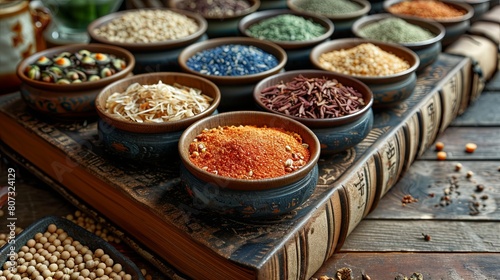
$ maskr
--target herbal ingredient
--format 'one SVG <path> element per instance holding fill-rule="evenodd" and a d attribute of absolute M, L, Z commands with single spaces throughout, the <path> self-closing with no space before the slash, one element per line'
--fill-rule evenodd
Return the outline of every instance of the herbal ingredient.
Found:
<path fill-rule="evenodd" d="M 95 81 L 111 76 L 124 69 L 127 65 L 124 60 L 111 54 L 99 53 L 94 53 L 87 50 L 80 50 L 74 53 L 64 52 L 56 54 L 50 58 L 42 55 L 35 63 L 28 66 L 24 71 L 25 75 L 31 79 L 49 83 L 64 84 L 68 84 Z"/>
<path fill-rule="evenodd" d="M 326 32 L 326 28 L 319 24 L 300 16 L 289 14 L 283 14 L 266 19 L 251 25 L 246 31 L 253 37 L 266 40 L 277 41 L 308 41 L 320 36 Z"/>
<path fill-rule="evenodd" d="M 417 25 L 412 24 L 400 18 L 390 17 L 365 26 L 359 30 L 359 34 L 364 38 L 378 40 L 386 42 L 399 43 L 408 43 L 419 42 L 432 39 L 436 36 L 431 32 Z"/>
<path fill-rule="evenodd" d="M 437 19 L 447 19 L 451 18 L 460 17 L 464 15 L 466 11 L 457 9 L 454 7 L 440 1 L 428 0 L 413 0 L 411 1 L 402 1 L 390 6 L 388 9 L 390 13 L 397 14 L 401 14 L 420 17 L 424 18 Z"/>
<path fill-rule="evenodd" d="M 372 43 L 362 43 L 355 47 L 347 49 L 336 50 L 324 53 L 319 56 L 319 62 L 322 67 L 327 70 L 349 75 L 362 76 L 383 76 L 392 75 L 406 70 L 410 68 L 409 63 L 403 59 L 391 53 L 385 51 Z"/>
<path fill-rule="evenodd" d="M 179 9 L 181 9 L 199 13 L 203 16 L 209 18 L 215 18 L 232 17 L 240 15 L 246 12 L 251 6 L 249 1 L 245 0 L 184 0 L 182 1 L 177 1 L 176 6 Z"/>
<path fill-rule="evenodd" d="M 224 76 L 242 76 L 260 73 L 276 67 L 278 65 L 278 61 L 275 56 L 264 51 L 257 47 L 249 45 L 229 44 L 201 51 L 192 56 L 186 61 L 186 65 L 191 69 L 205 75 Z"/>
<path fill-rule="evenodd" d="M 97 36 L 102 37 L 112 42 L 131 43 L 152 43 L 179 39 L 187 37 L 196 32 L 200 28 L 195 20 L 184 15 L 170 10 L 152 9 L 154 10 L 132 10 L 93 30 Z"/>
<path fill-rule="evenodd" d="M 298 0 L 293 3 L 299 8 L 306 11 L 320 14 L 333 16 L 338 15 L 347 14 L 355 12 L 361 9 L 363 7 L 355 2 L 347 0 Z"/>
<path fill-rule="evenodd" d="M 282 82 L 276 85 L 263 89 L 260 93 L 259 98 L 266 107 L 272 110 L 295 117 L 319 119 L 336 118 L 348 115 L 359 111 L 365 104 L 362 94 L 353 88 L 344 86 L 335 79 L 321 78 L 315 77 L 310 79 L 300 75 L 286 83 Z"/>
<path fill-rule="evenodd" d="M 190 144 L 189 150 L 191 163 L 207 171 L 221 176 L 242 179 L 257 179 L 272 178 L 282 176 L 301 168 L 309 161 L 310 155 L 307 143 L 303 143 L 301 136 L 280 128 L 245 125 L 246 126 L 226 126 L 203 130 Z"/>
<path fill-rule="evenodd" d="M 142 85 L 138 83 L 131 84 L 124 92 L 117 92 L 110 95 L 106 101 L 106 111 L 121 119 L 134 121 L 139 123 L 148 122 L 153 122 L 158 123 L 179 120 L 196 115 L 204 111 L 211 105 L 213 98 L 201 93 L 201 90 L 177 84 L 170 85 L 159 82 L 158 84 L 148 85 Z"/>

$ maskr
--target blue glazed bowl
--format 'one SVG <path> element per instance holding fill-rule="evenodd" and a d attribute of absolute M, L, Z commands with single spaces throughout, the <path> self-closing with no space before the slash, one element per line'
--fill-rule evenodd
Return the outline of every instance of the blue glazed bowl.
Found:
<path fill-rule="evenodd" d="M 96 116 L 95 104 L 95 100 L 100 91 L 108 85 L 123 78 L 130 76 L 135 65 L 135 59 L 131 52 L 119 47 L 100 44 L 74 44 L 47 49 L 29 56 L 18 64 L 16 72 L 21 81 L 20 92 L 22 98 L 29 107 L 35 111 L 46 116 L 57 118 L 83 118 Z M 33 64 L 42 56 L 50 57 L 66 52 L 73 53 L 84 49 L 89 51 L 114 55 L 125 60 L 127 64 L 126 68 L 108 77 L 95 81 L 85 81 L 80 83 L 64 84 L 58 84 L 30 79 L 25 72 L 26 67 Z"/>
<path fill-rule="evenodd" d="M 328 71 L 330 71 L 323 67 L 319 61 L 319 57 L 324 53 L 348 49 L 353 48 L 364 43 L 371 43 L 385 51 L 393 54 L 407 61 L 410 66 L 408 69 L 395 74 L 383 76 L 371 76 L 349 75 L 351 77 L 355 78 L 368 86 L 373 93 L 373 108 L 381 108 L 392 107 L 404 101 L 412 94 L 416 84 L 416 71 L 420 64 L 420 60 L 417 54 L 408 48 L 397 44 L 359 38 L 345 38 L 324 42 L 315 47 L 311 52 L 310 58 L 313 64 L 316 68 Z M 340 74 L 334 71 L 329 72 Z"/>
<path fill-rule="evenodd" d="M 441 41 L 445 34 L 445 30 L 441 23 L 436 22 L 426 21 L 419 19 L 408 19 L 402 19 L 409 23 L 420 27 L 434 34 L 434 37 L 428 40 L 417 42 L 411 42 L 407 43 L 403 42 L 392 42 L 408 48 L 416 53 L 419 57 L 420 63 L 416 71 L 420 72 L 435 61 L 441 52 L 442 46 Z M 358 20 L 353 24 L 352 29 L 353 34 L 359 38 L 370 39 L 363 36 L 360 31 L 367 26 L 376 22 L 390 18 L 398 18 L 397 16 L 386 13 L 384 14 L 378 14 L 367 16 Z M 376 40 L 376 38 L 371 38 Z"/>
<path fill-rule="evenodd" d="M 169 72 L 154 72 L 156 73 L 142 74 L 121 80 L 110 85 L 103 89 L 99 94 L 96 100 L 96 107 L 100 119 L 98 123 L 98 132 L 101 140 L 107 152 L 127 159 L 138 160 L 164 160 L 169 156 L 177 154 L 177 145 L 181 134 L 184 129 L 193 123 L 204 118 L 217 113 L 217 108 L 220 102 L 220 92 L 217 86 L 211 82 L 201 77 L 183 73 Z M 205 94 L 213 98 L 211 105 L 204 111 L 194 116 L 178 120 L 159 123 L 146 122 L 142 123 L 121 119 L 106 111 L 105 106 L 107 98 L 112 94 L 116 92 L 124 92 L 130 84 L 137 83 L 144 85 L 157 84 L 160 80 L 165 84 L 178 84 L 199 89 Z"/>
<path fill-rule="evenodd" d="M 195 123 L 188 127 L 181 136 L 178 147 L 182 165 L 181 172 L 181 179 L 188 193 L 193 199 L 193 203 L 197 208 L 243 218 L 254 217 L 270 217 L 286 213 L 300 206 L 312 193 L 317 183 L 318 177 L 317 163 L 320 155 L 320 144 L 318 139 L 312 131 L 304 125 L 292 119 L 271 113 L 255 111 L 237 111 L 222 113 L 206 118 Z M 192 163 L 190 159 L 189 146 L 193 139 L 205 129 L 233 125 L 254 125 L 258 127 L 266 126 L 280 128 L 299 134 L 305 143 L 309 144 L 310 160 L 301 168 L 282 176 L 263 179 L 240 179 L 227 177 L 208 172 Z"/>
<path fill-rule="evenodd" d="M 373 114 L 371 109 L 373 102 L 373 93 L 366 85 L 358 80 L 345 75 L 330 72 L 322 70 L 295 70 L 274 75 L 263 80 L 254 87 L 253 97 L 257 107 L 268 112 L 290 118 L 300 122 L 310 128 L 319 139 L 321 147 L 321 154 L 330 154 L 340 152 L 352 147 L 362 141 L 367 135 L 372 128 L 373 122 Z M 333 118 L 316 119 L 292 116 L 267 107 L 261 97 L 261 92 L 266 88 L 280 84 L 289 82 L 300 75 L 306 78 L 320 78 L 335 79 L 344 86 L 353 88 L 362 94 L 366 104 L 358 111 L 349 115 Z"/>

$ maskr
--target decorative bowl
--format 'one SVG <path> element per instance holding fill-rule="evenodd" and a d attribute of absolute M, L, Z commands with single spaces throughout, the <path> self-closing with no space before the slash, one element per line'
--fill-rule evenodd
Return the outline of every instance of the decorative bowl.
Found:
<path fill-rule="evenodd" d="M 99 136 L 107 152 L 114 155 L 129 159 L 146 160 L 165 160 L 164 156 L 177 155 L 177 144 L 182 131 L 191 124 L 206 117 L 217 113 L 217 108 L 220 102 L 220 92 L 217 86 L 213 83 L 201 77 L 183 73 L 169 72 L 156 72 L 154 73 L 142 74 L 127 78 L 121 80 L 109 85 L 100 92 L 96 100 L 96 106 L 99 117 L 98 130 Z M 131 84 L 138 83 L 142 85 L 150 85 L 159 83 L 160 82 L 171 85 L 176 84 L 198 89 L 204 94 L 212 98 L 213 100 L 210 106 L 202 112 L 190 117 L 177 120 L 171 120 L 163 122 L 147 122 L 139 123 L 134 121 L 116 117 L 114 114 L 107 112 L 105 105 L 110 95 L 116 92 L 124 92 Z"/>
<path fill-rule="evenodd" d="M 318 177 L 317 162 L 320 155 L 320 143 L 312 131 L 304 125 L 292 119 L 271 113 L 254 111 L 238 111 L 218 114 L 199 121 L 188 127 L 181 136 L 178 148 L 182 164 L 181 173 L 181 179 L 188 192 L 193 198 L 194 205 L 199 208 L 226 214 L 237 217 L 267 217 L 282 214 L 290 211 L 301 205 L 312 193 L 317 183 Z M 263 127 L 280 128 L 300 135 L 304 143 L 308 143 L 310 154 L 309 161 L 299 169 L 281 176 L 261 179 L 241 179 L 218 175 L 214 174 L 196 166 L 190 159 L 189 147 L 191 142 L 205 129 L 229 126 L 235 126 L 246 125 L 253 125 L 257 127 Z"/>
<path fill-rule="evenodd" d="M 199 14 L 206 19 L 208 24 L 206 33 L 209 38 L 225 37 L 236 36 L 238 35 L 238 23 L 241 18 L 258 10 L 260 6 L 261 2 L 260 0 L 248 0 L 249 7 L 246 9 L 238 13 L 234 13 L 233 15 L 208 15 L 203 13 L 200 9 L 196 7 L 192 8 L 187 8 L 185 9 Z M 185 5 L 186 0 L 169 0 L 168 3 L 169 7 L 179 9 L 183 9 L 181 5 Z M 208 0 L 202 0 L 197 3 L 202 3 L 203 1 L 208 2 Z M 229 8 L 224 10 L 226 11 L 230 9 Z M 208 3 L 207 6 L 211 6 Z"/>
<path fill-rule="evenodd" d="M 119 47 L 100 44 L 75 44 L 47 49 L 36 53 L 28 57 L 19 63 L 16 70 L 17 75 L 21 81 L 20 92 L 22 98 L 30 108 L 44 115 L 60 118 L 69 118 L 91 117 L 96 115 L 95 106 L 95 99 L 99 92 L 107 85 L 131 75 L 135 64 L 135 57 L 128 51 Z M 125 61 L 126 67 L 112 75 L 95 81 L 85 81 L 80 83 L 62 84 L 52 83 L 31 79 L 25 72 L 28 66 L 34 64 L 43 56 L 50 58 L 55 55 L 65 52 L 74 53 L 81 50 L 87 50 L 94 53 L 101 53 L 113 55 Z"/>
<path fill-rule="evenodd" d="M 406 0 L 385 0 L 383 4 L 384 10 L 399 17 L 407 19 L 412 19 L 417 18 L 426 21 L 437 22 L 443 25 L 445 29 L 445 33 L 444 37 L 441 42 L 443 47 L 445 47 L 455 41 L 469 29 L 470 25 L 470 20 L 474 14 L 474 10 L 472 6 L 464 2 L 443 0 L 439 0 L 437 1 L 450 6 L 461 11 L 464 13 L 462 16 L 450 18 L 427 18 L 415 15 L 411 15 L 399 13 L 395 13 L 394 11 L 391 11 L 391 7 L 401 2 L 412 1 Z"/>
<path fill-rule="evenodd" d="M 377 76 L 347 75 L 359 80 L 364 83 L 369 87 L 373 94 L 374 101 L 372 107 L 377 108 L 391 107 L 397 105 L 405 100 L 412 94 L 416 84 L 416 70 L 420 64 L 419 59 L 416 53 L 406 47 L 396 44 L 380 42 L 380 41 L 357 38 L 345 38 L 325 42 L 318 45 L 311 51 L 310 59 L 315 67 L 322 70 L 331 71 L 321 64 L 319 58 L 323 53 L 327 53 L 333 51 L 345 50 L 353 48 L 364 43 L 370 43 L 381 49 L 407 61 L 410 67 L 407 69 L 394 74 L 382 76 Z M 344 74 L 335 71 L 330 72 Z"/>
<path fill-rule="evenodd" d="M 420 19 L 412 19 L 408 18 L 403 20 L 410 24 L 415 25 L 430 32 L 435 35 L 433 38 L 427 40 L 416 42 L 388 42 L 398 44 L 413 50 L 418 55 L 420 62 L 419 66 L 416 71 L 419 72 L 429 65 L 433 63 L 441 52 L 442 47 L 441 42 L 445 34 L 445 29 L 440 23 L 436 22 L 427 21 Z M 357 38 L 380 40 L 376 38 L 368 38 L 361 33 L 364 28 L 380 21 L 392 18 L 400 18 L 392 14 L 379 14 L 371 15 L 361 18 L 354 23 L 352 27 L 352 32 Z"/>
<path fill-rule="evenodd" d="M 203 77 L 215 83 L 219 88 L 221 92 L 221 101 L 219 108 L 221 111 L 239 109 L 252 109 L 245 106 L 253 104 L 252 97 L 252 91 L 255 83 L 262 79 L 282 71 L 287 62 L 287 56 L 284 49 L 273 43 L 253 38 L 243 37 L 228 37 L 226 38 L 219 38 L 211 39 L 186 47 L 181 53 L 178 58 L 181 69 L 185 72 Z M 187 63 L 188 59 L 200 52 L 226 45 L 234 45 L 250 47 L 255 47 L 276 57 L 278 64 L 271 69 L 254 74 L 235 76 L 229 76 L 207 75 L 190 68 Z"/>
<path fill-rule="evenodd" d="M 259 11 L 246 16 L 239 21 L 238 28 L 241 34 L 247 37 L 255 38 L 272 42 L 283 48 L 287 54 L 287 63 L 284 68 L 287 70 L 311 68 L 309 58 L 309 54 L 312 48 L 319 43 L 328 40 L 334 32 L 334 27 L 332 22 L 328 18 L 321 16 L 296 12 L 288 9 L 277 9 L 271 10 Z M 309 40 L 299 41 L 288 41 L 268 39 L 258 38 L 251 34 L 248 29 L 255 24 L 281 15 L 291 15 L 301 17 L 314 23 L 322 26 L 326 31 L 321 35 Z"/>
<path fill-rule="evenodd" d="M 345 75 L 322 70 L 296 70 L 277 74 L 262 80 L 254 87 L 253 97 L 256 103 L 262 110 L 290 118 L 300 122 L 308 127 L 313 131 L 320 141 L 322 154 L 328 154 L 340 152 L 352 147 L 360 142 L 367 136 L 373 125 L 373 114 L 371 109 L 373 102 L 373 94 L 367 85 L 358 80 Z M 281 84 L 285 84 L 292 81 L 300 75 L 308 79 L 317 78 L 325 78 L 329 80 L 336 80 L 345 87 L 351 87 L 362 95 L 365 104 L 360 107 L 359 111 L 341 116 L 328 118 L 313 118 L 293 116 L 268 107 L 263 101 L 262 90 Z"/>
<path fill-rule="evenodd" d="M 92 41 L 110 45 L 118 46 L 128 50 L 134 54 L 136 61 L 136 67 L 133 69 L 135 74 L 150 72 L 174 71 L 180 70 L 176 59 L 184 47 L 196 42 L 200 42 L 206 40 L 207 21 L 200 15 L 188 11 L 176 9 L 162 8 L 146 8 L 129 10 L 112 13 L 94 20 L 88 27 L 87 30 Z M 193 21 L 198 26 L 197 30 L 190 34 L 176 39 L 167 39 L 159 41 L 149 42 L 124 42 L 110 38 L 110 36 L 104 36 L 99 34 L 98 29 L 108 26 L 125 17 L 134 16 L 140 20 L 140 13 L 150 13 L 152 12 L 160 12 L 164 13 L 165 20 L 169 20 L 168 15 L 172 18 L 177 15 L 184 16 Z M 152 26 L 146 31 L 153 32 L 157 32 L 156 27 Z"/>
<path fill-rule="evenodd" d="M 324 16 L 328 18 L 333 22 L 335 29 L 331 37 L 332 39 L 348 37 L 352 35 L 351 31 L 352 25 L 355 21 L 369 13 L 371 8 L 371 3 L 366 0 L 350 0 L 354 3 L 359 5 L 360 9 L 353 12 L 345 13 L 338 13 L 332 14 L 327 12 L 329 11 L 319 12 L 305 9 L 300 6 L 300 1 L 306 2 L 311 0 L 287 0 L 287 5 L 290 10 L 305 13 Z"/>
<path fill-rule="evenodd" d="M 101 249 L 113 259 L 114 263 L 118 263 L 122 265 L 123 271 L 131 276 L 133 280 L 143 280 L 145 279 L 138 267 L 118 250 L 106 241 L 69 220 L 53 216 L 46 216 L 30 225 L 19 234 L 15 236 L 16 246 L 3 246 L 0 250 L 0 262 L 3 264 L 7 262 L 11 255 L 11 251 L 12 247 L 17 248 L 16 253 L 19 252 L 22 246 L 28 243 L 29 240 L 34 238 L 37 233 L 43 233 L 47 231 L 49 226 L 53 224 L 59 229 L 63 229 L 69 236 L 94 252 L 98 249 Z"/>

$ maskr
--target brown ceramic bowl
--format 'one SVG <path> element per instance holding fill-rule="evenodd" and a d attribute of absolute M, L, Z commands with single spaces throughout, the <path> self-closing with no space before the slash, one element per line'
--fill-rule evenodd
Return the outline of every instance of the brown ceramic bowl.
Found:
<path fill-rule="evenodd" d="M 188 46 L 183 50 L 179 56 L 178 61 L 181 68 L 185 72 L 203 77 L 212 81 L 218 85 L 234 85 L 249 84 L 257 82 L 264 78 L 277 73 L 283 69 L 287 61 L 287 56 L 285 50 L 274 43 L 253 38 L 241 37 L 227 37 L 225 38 L 221 38 L 211 39 Z M 203 74 L 188 67 L 187 62 L 190 58 L 199 52 L 225 45 L 229 45 L 234 44 L 248 46 L 253 46 L 275 56 L 278 61 L 277 66 L 268 70 L 259 73 L 241 76 L 220 76 Z"/>
<path fill-rule="evenodd" d="M 441 42 L 445 35 L 445 29 L 442 24 L 438 23 L 439 22 L 427 21 L 416 18 L 401 18 L 410 24 L 415 25 L 432 33 L 434 37 L 427 40 L 416 42 L 388 42 L 391 43 L 395 43 L 413 50 L 419 57 L 420 63 L 418 70 L 422 69 L 436 60 L 442 49 Z M 389 18 L 399 18 L 398 16 L 387 13 L 381 13 L 367 16 L 359 19 L 353 24 L 352 29 L 353 34 L 358 38 L 379 40 L 375 38 L 368 38 L 361 33 L 364 28 L 370 25 Z"/>
<path fill-rule="evenodd" d="M 311 51 L 310 58 L 313 65 L 317 68 L 339 74 L 344 74 L 346 73 L 335 72 L 323 67 L 319 61 L 321 54 L 333 51 L 338 51 L 344 49 L 351 49 L 363 43 L 371 43 L 385 51 L 393 54 L 405 60 L 409 63 L 410 67 L 406 70 L 391 75 L 379 76 L 374 76 L 348 75 L 361 81 L 367 85 L 373 93 L 374 101 L 373 107 L 389 107 L 397 104 L 405 100 L 412 94 L 416 84 L 416 71 L 420 64 L 420 60 L 417 54 L 408 48 L 397 44 L 359 38 L 345 38 L 325 42 L 318 45 Z"/>
<path fill-rule="evenodd" d="M 135 57 L 128 51 L 119 47 L 100 44 L 74 44 L 47 49 L 36 53 L 30 56 L 19 63 L 16 70 L 17 75 L 22 82 L 20 89 L 21 95 L 26 104 L 36 111 L 47 115 L 61 117 L 79 117 L 92 116 L 96 115 L 94 102 L 97 95 L 107 85 L 131 75 L 135 64 Z M 50 57 L 65 52 L 73 53 L 84 49 L 93 52 L 97 52 L 114 55 L 118 58 L 123 59 L 126 63 L 126 67 L 122 70 L 108 77 L 95 81 L 86 81 L 81 83 L 65 84 L 58 84 L 45 82 L 31 79 L 25 74 L 25 70 L 29 65 L 33 64 L 42 56 Z"/>
<path fill-rule="evenodd" d="M 328 18 L 318 15 L 305 14 L 287 9 L 280 9 L 278 10 L 268 10 L 256 12 L 246 16 L 240 20 L 238 27 L 240 33 L 247 37 L 256 38 L 247 30 L 253 25 L 265 20 L 284 15 L 292 15 L 301 17 L 311 21 L 324 27 L 326 31 L 321 35 L 310 40 L 304 41 L 282 41 L 270 39 L 264 39 L 262 40 L 274 42 L 285 50 L 292 49 L 303 48 L 310 47 L 328 39 L 333 34 L 334 28 L 333 23 Z"/>
<path fill-rule="evenodd" d="M 212 184 L 226 189 L 235 190 L 256 191 L 274 189 L 286 186 L 298 181 L 305 176 L 309 174 L 316 165 L 320 155 L 320 142 L 311 130 L 301 123 L 286 117 L 266 112 L 250 111 L 235 111 L 220 114 L 205 118 L 191 125 L 184 131 L 179 140 L 179 153 L 183 164 L 188 171 L 201 181 Z M 264 126 L 282 128 L 288 131 L 298 133 L 302 138 L 303 142 L 309 144 L 310 156 L 310 160 L 301 168 L 291 173 L 278 177 L 265 179 L 249 180 L 226 177 L 214 174 L 206 171 L 193 164 L 189 158 L 189 146 L 193 139 L 205 129 L 215 128 L 219 126 L 230 126 L 232 125 L 254 125 L 258 127 Z"/>
<path fill-rule="evenodd" d="M 172 132 L 182 130 L 195 122 L 209 116 L 215 112 L 220 101 L 220 92 L 217 86 L 208 80 L 201 77 L 183 73 L 169 72 L 155 72 L 153 73 L 141 74 L 126 78 L 109 85 L 100 92 L 95 103 L 100 118 L 110 125 L 121 130 L 130 132 L 146 134 Z M 199 89 L 205 94 L 213 98 L 213 101 L 209 108 L 195 116 L 179 120 L 160 123 L 139 123 L 118 118 L 106 111 L 105 106 L 106 101 L 110 95 L 116 92 L 124 92 L 131 84 L 136 83 L 147 85 L 156 84 L 160 81 L 165 84 L 172 84 L 176 83 L 181 85 Z"/>
<path fill-rule="evenodd" d="M 194 20 L 199 27 L 197 31 L 190 35 L 182 38 L 148 43 L 131 43 L 114 41 L 102 36 L 97 35 L 95 31 L 96 29 L 109 23 L 114 20 L 130 13 L 136 13 L 141 10 L 129 10 L 112 13 L 94 20 L 88 27 L 87 30 L 92 40 L 105 44 L 118 46 L 131 51 L 138 51 L 142 52 L 153 51 L 163 51 L 169 49 L 174 49 L 188 45 L 198 40 L 207 31 L 207 22 L 201 15 L 187 11 L 175 9 L 159 8 L 140 9 L 142 10 L 168 10 L 185 16 Z"/>
<path fill-rule="evenodd" d="M 264 79 L 255 86 L 253 94 L 254 99 L 258 106 L 267 111 L 294 119 L 306 125 L 311 128 L 330 128 L 354 122 L 369 112 L 373 102 L 373 95 L 369 87 L 360 81 L 349 76 L 322 70 L 297 70 L 295 71 L 289 71 L 277 74 Z M 362 94 L 365 104 L 360 110 L 355 113 L 335 118 L 325 118 L 321 119 L 305 118 L 288 115 L 269 108 L 262 102 L 261 93 L 266 88 L 280 84 L 281 82 L 286 83 L 291 81 L 300 74 L 306 78 L 320 78 L 335 79 L 344 86 L 353 88 Z"/>

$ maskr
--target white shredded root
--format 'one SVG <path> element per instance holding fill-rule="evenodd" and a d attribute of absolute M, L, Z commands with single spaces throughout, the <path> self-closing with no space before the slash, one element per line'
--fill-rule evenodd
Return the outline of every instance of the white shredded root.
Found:
<path fill-rule="evenodd" d="M 154 122 L 158 123 L 179 120 L 193 116 L 202 112 L 208 108 L 214 99 L 206 95 L 202 94 L 201 90 L 177 84 L 172 85 L 164 84 L 160 80 L 158 84 L 148 85 L 142 85 L 138 83 L 131 84 L 124 92 L 116 92 L 109 96 L 106 103 L 106 111 L 115 115 L 116 117 L 141 123 L 146 122 Z"/>

